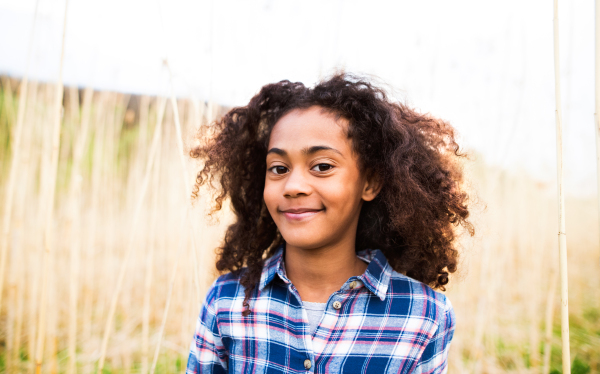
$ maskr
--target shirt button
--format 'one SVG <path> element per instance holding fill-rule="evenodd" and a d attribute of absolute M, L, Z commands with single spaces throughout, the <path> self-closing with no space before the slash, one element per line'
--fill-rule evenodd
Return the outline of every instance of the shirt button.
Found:
<path fill-rule="evenodd" d="M 339 310 L 341 307 L 341 303 L 339 301 L 335 301 L 334 303 L 333 301 L 333 308 L 337 310 Z"/>
<path fill-rule="evenodd" d="M 356 288 L 358 286 L 358 282 L 357 281 L 353 281 L 349 284 L 349 288 L 352 289 Z"/>
<path fill-rule="evenodd" d="M 304 366 L 306 370 L 307 368 L 307 370 L 311 368 L 312 364 L 311 366 L 311 362 L 310 359 L 306 359 L 304 362 Z"/>

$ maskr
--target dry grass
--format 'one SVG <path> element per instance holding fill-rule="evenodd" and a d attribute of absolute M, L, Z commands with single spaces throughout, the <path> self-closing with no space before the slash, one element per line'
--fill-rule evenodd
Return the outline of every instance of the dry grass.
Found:
<path fill-rule="evenodd" d="M 225 215 L 217 225 L 208 225 L 204 216 L 206 201 L 204 196 L 196 203 L 188 220 L 194 228 L 197 247 L 195 251 L 186 212 L 190 201 L 183 191 L 190 187 L 196 165 L 187 165 L 188 174 L 184 174 L 177 139 L 188 144 L 195 130 L 223 110 L 194 100 L 176 101 L 183 135 L 179 139 L 172 104 L 160 98 L 65 88 L 59 158 L 53 217 L 53 255 L 49 261 L 48 299 L 42 372 L 95 372 L 101 355 L 103 336 L 122 267 L 125 262 L 121 291 L 115 301 L 114 318 L 109 324 L 104 372 L 149 373 L 158 346 L 157 372 L 183 372 L 202 296 L 214 277 L 213 254 L 228 220 Z M 463 272 L 453 279 L 448 293 L 458 315 L 458 325 L 451 349 L 450 372 L 490 373 L 501 372 L 539 373 L 543 370 L 545 325 L 547 316 L 553 317 L 548 344 L 553 348 L 549 369 L 561 372 L 558 282 L 558 260 L 555 188 L 532 180 L 525 174 L 492 168 L 477 159 L 466 166 L 475 193 L 473 217 L 478 236 L 463 239 Z M 51 138 L 49 122 L 55 90 L 53 86 L 31 82 L 28 91 L 12 208 L 0 324 L 0 369 L 4 372 L 33 372 L 42 276 L 44 215 L 48 203 L 43 194 L 50 164 Z M 598 226 L 595 200 L 567 198 L 567 221 L 573 373 L 600 372 L 600 273 L 598 269 Z M 0 191 L 5 197 L 17 114 L 18 82 L 4 77 L 0 91 Z M 166 104 L 158 141 L 152 151 L 152 138 L 159 122 L 159 109 Z M 141 200 L 137 229 L 133 229 L 136 206 Z M 167 296 L 171 303 L 161 336 Z M 150 168 L 148 161 L 152 152 L 156 155 Z M 141 192 L 147 179 L 147 193 Z M 130 247 L 130 261 L 124 261 Z M 7 205 L 3 197 L 0 210 Z"/>

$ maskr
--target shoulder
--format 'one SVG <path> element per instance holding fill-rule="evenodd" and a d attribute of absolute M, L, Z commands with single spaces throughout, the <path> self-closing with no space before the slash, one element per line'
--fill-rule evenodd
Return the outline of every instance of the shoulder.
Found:
<path fill-rule="evenodd" d="M 226 287 L 230 285 L 231 284 L 239 283 L 240 279 L 242 278 L 243 274 L 247 269 L 244 267 L 238 271 L 225 273 L 221 275 L 214 281 L 213 286 L 218 287 Z"/>
<path fill-rule="evenodd" d="M 409 301 L 413 312 L 422 314 L 423 317 L 430 319 L 438 324 L 442 324 L 446 325 L 449 321 L 453 328 L 455 321 L 455 316 L 453 308 L 449 298 L 444 294 L 434 290 L 429 286 L 419 281 L 398 272 L 392 271 L 388 293 L 390 297 L 403 299 Z"/>
<path fill-rule="evenodd" d="M 239 297 L 240 294 L 244 296 L 244 287 L 241 285 L 240 280 L 246 268 L 244 268 L 237 272 L 231 272 L 220 275 L 210 286 L 207 291 L 205 301 L 205 305 L 216 305 L 217 302 L 221 300 L 225 300 Z"/>

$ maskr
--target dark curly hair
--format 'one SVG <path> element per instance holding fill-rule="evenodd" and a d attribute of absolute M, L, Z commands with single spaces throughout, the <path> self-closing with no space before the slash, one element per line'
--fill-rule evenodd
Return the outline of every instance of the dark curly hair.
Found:
<path fill-rule="evenodd" d="M 263 200 L 265 181 L 267 148 L 271 131 L 279 119 L 291 110 L 318 106 L 349 121 L 348 133 L 353 149 L 359 156 L 359 170 L 369 176 L 377 178 L 383 186 L 374 201 L 364 202 L 360 213 L 356 237 L 356 251 L 369 248 L 380 249 L 394 269 L 435 288 L 444 290 L 450 274 L 456 271 L 458 255 L 455 242 L 455 227 L 461 225 L 473 236 L 473 227 L 468 220 L 468 196 L 464 189 L 459 148 L 452 125 L 428 114 L 422 114 L 401 103 L 390 100 L 384 91 L 366 79 L 341 73 L 321 82 L 312 88 L 286 80 L 264 86 L 246 106 L 233 108 L 211 126 L 213 136 L 207 136 L 204 130 L 198 134 L 201 144 L 191 150 L 190 156 L 205 161 L 197 176 L 192 197 L 197 197 L 200 187 L 207 182 L 216 193 L 213 212 L 221 209 L 225 198 L 230 199 L 236 221 L 228 227 L 222 246 L 218 249 L 217 271 L 243 272 L 240 281 L 245 288 L 245 316 L 250 312 L 248 302 L 260 279 L 264 259 L 273 255 L 283 240 Z M 216 188 L 213 183 L 216 179 L 219 183 Z"/>

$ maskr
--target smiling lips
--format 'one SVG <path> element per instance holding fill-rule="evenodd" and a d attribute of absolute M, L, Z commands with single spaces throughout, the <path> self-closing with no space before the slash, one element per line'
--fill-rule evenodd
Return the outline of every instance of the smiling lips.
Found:
<path fill-rule="evenodd" d="M 319 212 L 323 210 L 324 209 L 313 209 L 304 208 L 300 208 L 296 209 L 289 209 L 280 211 L 285 215 L 286 219 L 298 221 L 299 220 L 307 219 L 314 216 Z"/>

